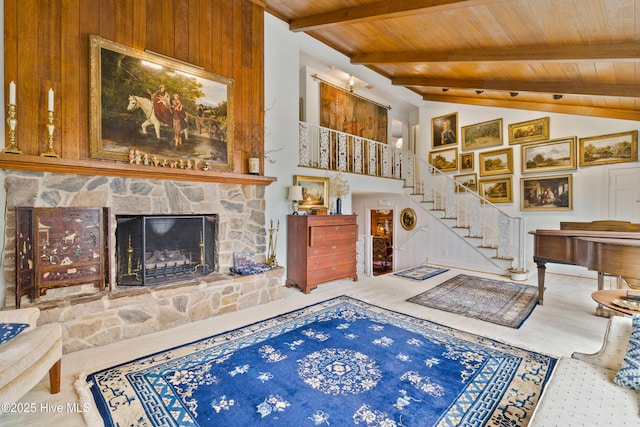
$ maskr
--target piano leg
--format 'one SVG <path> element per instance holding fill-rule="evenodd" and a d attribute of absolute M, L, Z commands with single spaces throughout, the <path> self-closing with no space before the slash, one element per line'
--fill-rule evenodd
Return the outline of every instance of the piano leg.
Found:
<path fill-rule="evenodd" d="M 609 309 L 602 305 L 599 302 L 595 312 L 596 316 L 608 318 L 614 316 L 623 315 L 613 310 Z M 604 290 L 604 278 L 606 274 L 598 271 L 597 282 L 597 286 L 599 291 Z"/>
<path fill-rule="evenodd" d="M 544 286 L 545 280 L 546 262 L 542 261 L 537 261 L 538 281 L 538 304 L 543 306 Z"/>

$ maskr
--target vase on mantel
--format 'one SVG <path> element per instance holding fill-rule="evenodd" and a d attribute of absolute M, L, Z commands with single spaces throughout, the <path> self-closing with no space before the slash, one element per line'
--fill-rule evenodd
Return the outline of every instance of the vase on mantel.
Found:
<path fill-rule="evenodd" d="M 252 157 L 248 159 L 248 173 L 252 175 L 259 175 L 260 171 L 260 159 L 256 157 Z"/>
<path fill-rule="evenodd" d="M 337 198 L 336 201 L 336 214 L 338 215 L 342 214 L 342 202 L 341 198 Z"/>

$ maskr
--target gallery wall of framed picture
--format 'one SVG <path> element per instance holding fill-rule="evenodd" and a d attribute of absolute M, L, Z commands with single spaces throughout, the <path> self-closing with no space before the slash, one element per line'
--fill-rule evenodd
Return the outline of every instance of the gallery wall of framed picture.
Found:
<path fill-rule="evenodd" d="M 459 117 L 458 111 L 432 118 L 432 140 L 429 163 L 440 171 L 451 174 L 456 193 L 475 192 L 492 203 L 507 203 L 518 204 L 519 211 L 560 211 L 573 210 L 574 186 L 573 175 L 581 168 L 638 161 L 638 130 L 600 135 L 579 137 L 572 135 L 551 138 L 551 117 L 540 117 L 520 122 L 505 124 L 503 118 L 496 118 L 478 123 L 456 127 L 459 122 L 464 122 L 464 117 Z"/>

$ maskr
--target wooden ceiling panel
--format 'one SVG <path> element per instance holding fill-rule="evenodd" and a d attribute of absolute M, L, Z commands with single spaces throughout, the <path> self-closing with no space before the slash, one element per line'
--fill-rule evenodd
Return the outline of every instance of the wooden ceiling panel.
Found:
<path fill-rule="evenodd" d="M 292 31 L 303 31 L 350 57 L 353 63 L 363 64 L 429 100 L 563 112 L 640 120 L 640 0 L 323 0 L 263 0 L 268 11 L 289 23 Z M 553 99 L 554 94 L 563 95 L 561 99 Z"/>

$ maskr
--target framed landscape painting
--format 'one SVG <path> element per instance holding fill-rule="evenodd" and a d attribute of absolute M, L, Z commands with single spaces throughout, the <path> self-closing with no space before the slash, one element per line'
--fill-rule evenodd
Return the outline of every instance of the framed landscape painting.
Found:
<path fill-rule="evenodd" d="M 521 178 L 520 205 L 522 211 L 551 211 L 572 210 L 572 174 L 560 175 L 529 178 Z"/>
<path fill-rule="evenodd" d="M 329 209 L 329 178 L 306 176 L 294 175 L 294 185 L 302 187 L 303 199 L 299 205 L 299 210 L 310 210 L 316 208 Z"/>
<path fill-rule="evenodd" d="M 502 119 L 498 119 L 468 126 L 461 127 L 462 143 L 462 150 L 466 150 L 494 146 L 498 146 L 503 144 L 502 130 L 503 124 Z"/>
<path fill-rule="evenodd" d="M 513 173 L 513 152 L 512 148 L 502 149 L 479 153 L 480 176 L 488 176 L 508 174 Z"/>
<path fill-rule="evenodd" d="M 473 191 L 478 191 L 477 174 L 475 173 L 469 173 L 465 174 L 455 175 L 453 178 L 456 183 L 455 192 L 464 192 L 468 190 Z"/>
<path fill-rule="evenodd" d="M 508 137 L 510 145 L 536 141 L 547 140 L 550 134 L 549 125 L 550 120 L 549 117 L 545 117 L 537 119 L 518 123 L 511 124 L 507 127 L 509 133 Z"/>
<path fill-rule="evenodd" d="M 585 166 L 600 165 L 616 163 L 633 162 L 638 161 L 638 131 L 633 131 L 583 138 L 579 139 L 579 166 Z"/>
<path fill-rule="evenodd" d="M 163 56 L 135 49 L 92 35 L 90 41 L 90 158 L 120 160 L 151 165 L 173 165 L 187 161 L 213 168 L 231 170 L 233 157 L 233 102 L 234 80 L 205 71 L 201 68 Z"/>
<path fill-rule="evenodd" d="M 452 171 L 458 171 L 458 166 L 457 162 L 458 158 L 458 148 L 453 148 L 451 149 L 432 151 L 429 154 L 429 163 L 436 168 L 443 172 Z"/>
<path fill-rule="evenodd" d="M 531 173 L 576 169 L 576 137 L 571 137 L 545 142 L 524 144 L 521 151 L 522 157 L 522 174 Z"/>
<path fill-rule="evenodd" d="M 500 177 L 502 178 L 484 179 L 479 180 L 479 188 L 478 193 L 487 200 L 492 203 L 511 203 L 513 200 L 512 181 L 512 177 Z"/>

